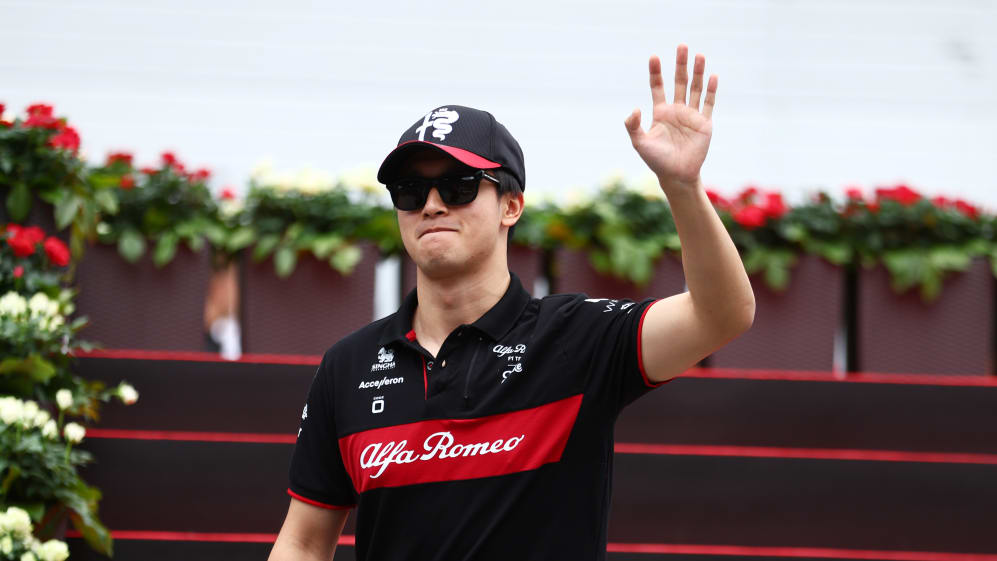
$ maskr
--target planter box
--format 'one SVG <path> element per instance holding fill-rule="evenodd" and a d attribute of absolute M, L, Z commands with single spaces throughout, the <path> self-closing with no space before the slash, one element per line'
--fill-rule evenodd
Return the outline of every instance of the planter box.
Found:
<path fill-rule="evenodd" d="M 204 349 L 204 299 L 211 273 L 210 254 L 207 248 L 196 254 L 183 245 L 178 248 L 175 259 L 160 270 L 155 267 L 148 252 L 135 264 L 130 264 L 118 254 L 115 246 L 94 245 L 88 247 L 79 264 L 74 282 L 79 289 L 75 315 L 87 315 L 91 322 L 80 331 L 81 338 L 99 343 L 110 349 L 170 350 L 200 351 Z"/>
<path fill-rule="evenodd" d="M 555 260 L 553 269 L 552 292 L 563 293 L 583 293 L 594 298 L 630 299 L 638 302 L 648 297 L 663 298 L 682 292 L 684 288 L 684 276 L 680 260 L 670 255 L 663 256 L 656 264 L 654 275 L 649 283 L 642 287 L 628 281 L 599 273 L 591 266 L 587 255 L 583 251 L 560 249 L 555 252 Z"/>
<path fill-rule="evenodd" d="M 518 276 L 524 288 L 530 293 L 534 293 L 534 286 L 537 279 L 543 276 L 543 254 L 541 250 L 517 245 L 510 245 L 508 251 L 508 263 L 510 270 Z M 415 288 L 417 275 L 417 268 L 415 264 L 406 254 L 402 257 L 403 266 L 401 288 L 401 298 L 403 299 L 411 290 Z"/>
<path fill-rule="evenodd" d="M 250 257 L 251 249 L 243 252 L 241 267 L 241 293 L 240 297 L 242 346 L 243 353 L 303 354 L 320 355 L 341 338 L 371 322 L 373 318 L 375 279 L 375 269 L 378 259 L 378 251 L 373 245 L 365 244 L 360 246 L 364 256 L 351 274 L 344 277 L 325 261 L 320 261 L 309 254 L 300 255 L 294 272 L 287 279 L 280 279 L 274 270 L 272 258 L 256 264 Z"/>
<path fill-rule="evenodd" d="M 890 287 L 888 271 L 881 266 L 871 269 L 862 269 L 859 274 L 857 321 L 858 370 L 877 372 L 951 374 L 993 374 L 994 318 L 994 278 L 985 259 L 976 259 L 967 272 L 947 277 L 937 300 L 931 303 L 923 303 L 917 288 L 898 296 Z"/>
<path fill-rule="evenodd" d="M 845 271 L 817 257 L 803 255 L 791 273 L 790 282 L 785 292 L 779 293 L 768 288 L 761 275 L 751 275 L 751 280 L 756 302 L 756 310 L 754 322 L 750 330 L 732 341 L 709 357 L 708 364 L 712 367 L 832 371 L 834 364 L 834 342 L 836 333 L 844 320 L 844 285 Z"/>

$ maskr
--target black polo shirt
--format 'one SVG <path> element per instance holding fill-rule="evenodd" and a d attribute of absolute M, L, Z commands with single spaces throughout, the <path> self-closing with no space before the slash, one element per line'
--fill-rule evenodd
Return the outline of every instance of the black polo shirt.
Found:
<path fill-rule="evenodd" d="M 358 560 L 604 560 L 612 475 L 614 422 L 622 408 L 652 388 L 640 360 L 640 329 L 653 298 L 637 303 L 626 300 L 589 299 L 580 294 L 531 298 L 514 274 L 501 300 L 475 323 L 460 326 L 447 337 L 435 358 L 418 344 L 411 323 L 418 298 L 413 290 L 397 312 L 345 337 L 326 351 L 312 381 L 291 461 L 289 495 L 325 508 L 357 508 L 356 551 Z"/>

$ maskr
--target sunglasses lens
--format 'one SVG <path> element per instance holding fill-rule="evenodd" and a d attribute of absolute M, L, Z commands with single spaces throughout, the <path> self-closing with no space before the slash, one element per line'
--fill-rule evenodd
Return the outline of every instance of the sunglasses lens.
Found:
<path fill-rule="evenodd" d="M 390 190 L 393 203 L 397 209 L 408 211 L 417 210 L 424 206 L 426 198 L 426 190 L 419 179 L 403 179 L 394 184 Z"/>
<path fill-rule="evenodd" d="M 430 189 L 435 186 L 444 205 L 463 205 L 471 202 L 477 197 L 480 178 L 479 174 L 463 177 L 448 177 L 431 179 L 425 178 L 408 178 L 399 180 L 390 186 L 389 190 L 394 205 L 397 209 L 407 211 L 419 210 L 425 205 Z"/>
<path fill-rule="evenodd" d="M 478 190 L 479 178 L 475 176 L 469 177 L 454 178 L 439 186 L 439 190 L 441 198 L 446 205 L 461 205 L 471 203 L 476 197 Z"/>

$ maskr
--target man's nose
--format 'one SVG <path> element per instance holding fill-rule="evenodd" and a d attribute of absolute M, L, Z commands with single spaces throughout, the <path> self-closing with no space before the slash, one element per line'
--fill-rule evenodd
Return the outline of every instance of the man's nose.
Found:
<path fill-rule="evenodd" d="M 423 208 L 423 214 L 427 216 L 431 215 L 435 215 L 447 212 L 447 207 L 442 200 L 436 187 L 432 187 L 428 193 L 426 202 Z"/>

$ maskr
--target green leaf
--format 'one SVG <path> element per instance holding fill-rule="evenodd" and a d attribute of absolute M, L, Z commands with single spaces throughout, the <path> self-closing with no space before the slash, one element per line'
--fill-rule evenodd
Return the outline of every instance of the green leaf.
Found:
<path fill-rule="evenodd" d="M 0 484 L 0 495 L 6 496 L 11 486 L 17 478 L 21 475 L 22 471 L 20 467 L 16 465 L 12 465 Z"/>
<path fill-rule="evenodd" d="M 273 252 L 280 240 L 280 235 L 276 234 L 267 234 L 260 237 L 257 241 L 252 254 L 254 260 L 258 262 L 266 258 L 269 254 Z"/>
<path fill-rule="evenodd" d="M 347 275 L 351 273 L 362 258 L 363 254 L 361 249 L 355 246 L 347 246 L 335 251 L 329 260 L 330 265 L 342 274 Z"/>
<path fill-rule="evenodd" d="M 56 229 L 61 230 L 72 223 L 78 212 L 82 201 L 79 196 L 74 194 L 62 197 L 55 206 L 55 213 Z"/>
<path fill-rule="evenodd" d="M 56 374 L 56 369 L 53 364 L 36 354 L 32 354 L 25 358 L 6 358 L 0 361 L 0 374 L 20 373 L 28 375 L 31 379 L 41 383 L 45 383 Z"/>
<path fill-rule="evenodd" d="M 311 252 L 319 259 L 325 259 L 329 257 L 332 252 L 342 247 L 344 241 L 342 237 L 335 234 L 325 234 L 314 239 L 311 244 Z"/>
<path fill-rule="evenodd" d="M 113 542 L 110 533 L 97 517 L 97 505 L 102 495 L 99 489 L 88 486 L 82 481 L 78 480 L 74 489 L 64 491 L 57 496 L 71 510 L 70 517 L 74 527 L 78 530 L 91 548 L 108 556 L 113 556 Z"/>
<path fill-rule="evenodd" d="M 256 237 L 256 231 L 251 227 L 246 226 L 236 229 L 229 237 L 226 244 L 228 251 L 234 252 L 244 248 L 252 244 Z"/>
<path fill-rule="evenodd" d="M 7 197 L 6 206 L 12 222 L 21 222 L 27 218 L 31 208 L 31 196 L 27 184 L 20 182 L 16 182 Z"/>
<path fill-rule="evenodd" d="M 128 262 L 135 263 L 146 252 L 146 242 L 144 236 L 137 230 L 133 228 L 129 228 L 122 231 L 118 241 L 118 251 Z"/>
<path fill-rule="evenodd" d="M 166 232 L 158 239 L 153 256 L 153 263 L 157 268 L 161 268 L 172 260 L 175 256 L 179 240 L 178 236 L 172 232 Z"/>
<path fill-rule="evenodd" d="M 103 211 L 113 215 L 118 213 L 118 200 L 114 193 L 108 189 L 98 189 L 94 195 L 95 200 L 99 206 Z"/>
<path fill-rule="evenodd" d="M 295 269 L 297 258 L 297 254 L 295 249 L 287 245 L 281 245 L 276 251 L 274 258 L 274 264 L 277 275 L 282 278 L 288 277 Z"/>

